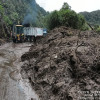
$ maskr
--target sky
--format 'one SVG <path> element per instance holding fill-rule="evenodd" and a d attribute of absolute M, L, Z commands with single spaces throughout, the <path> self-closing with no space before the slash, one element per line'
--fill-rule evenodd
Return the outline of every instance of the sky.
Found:
<path fill-rule="evenodd" d="M 37 3 L 47 11 L 51 11 L 50 12 L 55 10 L 59 10 L 62 6 L 64 2 L 66 2 L 70 5 L 72 10 L 76 11 L 77 13 L 80 12 L 86 11 L 90 12 L 95 10 L 99 10 L 100 8 L 100 0 L 36 0 Z"/>

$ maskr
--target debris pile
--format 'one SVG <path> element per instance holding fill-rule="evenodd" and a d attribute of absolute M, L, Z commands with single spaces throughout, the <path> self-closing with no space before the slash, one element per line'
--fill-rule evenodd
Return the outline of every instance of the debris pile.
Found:
<path fill-rule="evenodd" d="M 100 91 L 100 42 L 100 35 L 92 31 L 82 31 L 69 28 L 65 27 L 58 27 L 60 28 L 56 28 L 49 33 L 48 35 L 37 41 L 37 44 L 33 44 L 29 52 L 28 52 L 21 57 L 22 61 L 25 61 L 25 63 L 22 67 L 21 73 L 23 78 L 28 78 L 33 88 L 39 96 L 41 100 L 82 100 L 82 98 L 88 98 L 88 100 L 91 100 L 91 98 L 96 98 L 94 94 L 93 95 L 93 91 Z M 89 92 L 89 93 L 86 97 L 86 93 Z M 91 92 L 92 90 L 92 96 L 90 96 Z"/>

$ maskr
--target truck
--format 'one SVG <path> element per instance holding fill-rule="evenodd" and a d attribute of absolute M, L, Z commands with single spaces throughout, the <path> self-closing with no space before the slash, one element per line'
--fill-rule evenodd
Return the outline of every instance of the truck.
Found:
<path fill-rule="evenodd" d="M 14 43 L 19 42 L 31 41 L 29 42 L 34 41 L 35 37 L 41 37 L 45 34 L 47 34 L 47 33 L 46 29 L 35 27 L 25 27 L 22 25 L 15 25 L 13 28 L 13 36 L 12 34 L 13 41 Z"/>

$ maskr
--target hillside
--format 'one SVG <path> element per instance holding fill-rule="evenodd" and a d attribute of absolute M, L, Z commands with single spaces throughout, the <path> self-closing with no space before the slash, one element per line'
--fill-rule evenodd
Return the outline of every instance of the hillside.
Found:
<path fill-rule="evenodd" d="M 1 0 L 0 3 L 0 23 L 1 21 L 0 26 L 0 33 L 5 34 L 3 33 L 7 33 L 12 30 L 10 29 L 13 24 L 25 24 L 29 23 L 33 25 L 33 26 L 37 26 L 37 22 L 35 21 L 37 21 L 39 17 L 46 15 L 46 11 L 37 4 L 35 0 Z"/>
<path fill-rule="evenodd" d="M 97 11 L 89 12 L 83 12 L 79 13 L 81 14 L 85 17 L 86 21 L 94 25 L 95 24 L 96 24 L 100 25 L 100 10 L 95 10 Z"/>

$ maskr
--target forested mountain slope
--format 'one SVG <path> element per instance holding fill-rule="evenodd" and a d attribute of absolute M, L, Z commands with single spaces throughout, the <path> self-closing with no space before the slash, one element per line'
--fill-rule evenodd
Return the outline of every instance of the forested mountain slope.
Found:
<path fill-rule="evenodd" d="M 100 10 L 95 10 L 97 11 L 89 12 L 83 12 L 79 13 L 82 14 L 85 18 L 87 21 L 88 22 L 91 24 L 96 24 L 100 25 Z"/>
<path fill-rule="evenodd" d="M 2 33 L 3 35 L 11 30 L 9 30 L 13 24 L 25 24 L 30 23 L 34 26 L 37 26 L 37 21 L 39 17 L 46 15 L 46 11 L 41 7 L 37 4 L 35 0 L 0 0 L 0 23 L 1 21 L 0 26 L 0 34 Z"/>

